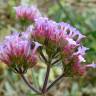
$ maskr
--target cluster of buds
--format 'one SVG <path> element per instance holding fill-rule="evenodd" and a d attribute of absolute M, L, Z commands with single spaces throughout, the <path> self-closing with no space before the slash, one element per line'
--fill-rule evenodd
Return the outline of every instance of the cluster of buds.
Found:
<path fill-rule="evenodd" d="M 18 19 L 26 19 L 31 21 L 34 22 L 33 26 L 29 26 L 26 31 L 19 33 L 12 33 L 11 35 L 7 36 L 6 36 L 4 41 L 0 46 L 0 60 L 6 64 L 12 69 L 16 72 L 21 73 L 22 73 L 26 72 L 28 68 L 32 68 L 37 62 L 37 58 L 41 57 L 40 56 L 44 59 L 47 66 L 47 70 L 44 84 L 41 92 L 42 94 L 47 92 L 50 87 L 54 84 L 60 79 L 65 76 L 83 75 L 85 72 L 86 74 L 86 69 L 91 67 L 92 68 L 96 68 L 96 64 L 92 63 L 93 64 L 82 64 L 86 62 L 86 61 L 84 57 L 86 52 L 88 49 L 81 44 L 82 39 L 86 37 L 80 33 L 77 29 L 73 27 L 69 24 L 64 22 L 60 22 L 58 23 L 54 21 L 49 19 L 46 17 L 42 17 L 40 13 L 37 9 L 38 8 L 31 6 L 33 7 L 23 6 L 17 6 L 19 7 L 15 7 L 16 15 Z M 53 82 L 53 84 L 48 87 L 47 86 L 49 74 L 51 66 L 58 63 L 59 65 L 58 61 L 59 62 L 62 64 L 63 68 L 63 73 L 57 80 Z M 39 93 L 38 91 L 28 84 L 23 75 L 22 75 L 24 80 L 25 80 L 30 88 L 36 92 Z M 40 49 L 37 51 L 38 47 Z M 44 51 L 42 50 L 43 48 L 44 50 Z M 46 57 L 45 55 L 46 53 Z"/>

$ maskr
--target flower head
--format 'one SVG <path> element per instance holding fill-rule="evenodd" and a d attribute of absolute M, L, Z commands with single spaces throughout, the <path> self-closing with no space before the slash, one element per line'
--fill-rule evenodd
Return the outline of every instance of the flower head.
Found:
<path fill-rule="evenodd" d="M 38 37 L 46 39 L 55 41 L 56 39 L 56 37 L 57 33 L 56 35 L 57 31 L 57 23 L 55 21 L 49 20 L 47 19 L 49 18 L 45 18 L 41 17 L 42 18 L 36 19 L 35 24 L 34 32 L 32 34 L 35 36 L 33 37 Z"/>
<path fill-rule="evenodd" d="M 35 65 L 37 61 L 37 59 L 36 52 L 38 48 L 40 45 L 40 44 L 36 42 L 32 42 L 34 46 L 30 47 L 30 42 L 28 40 L 24 39 L 21 38 L 21 34 L 20 36 L 19 33 L 14 33 L 16 34 L 12 34 L 8 36 L 6 36 L 5 41 L 4 40 L 3 44 L 0 45 L 0 60 L 9 66 L 15 69 L 17 69 L 21 68 L 23 71 Z"/>
<path fill-rule="evenodd" d="M 19 18 L 23 19 L 23 18 L 33 21 L 37 18 L 41 17 L 41 15 L 37 8 L 34 6 L 26 6 L 22 5 L 20 6 L 14 7 L 14 8 L 16 12 L 16 17 Z"/>
<path fill-rule="evenodd" d="M 78 30 L 69 24 L 67 23 L 62 22 L 58 23 L 54 22 L 56 21 L 49 20 L 48 18 L 44 18 L 42 17 L 37 19 L 36 19 L 35 23 L 35 27 L 33 29 L 32 33 L 33 37 L 41 43 L 42 43 L 43 40 L 43 45 L 46 40 L 47 40 L 47 41 L 52 43 L 52 44 L 56 44 L 56 46 L 54 46 L 60 48 L 60 50 L 59 50 L 62 56 L 62 59 L 65 66 L 67 65 L 69 66 L 73 65 L 72 66 L 70 70 L 73 70 L 73 74 L 76 70 L 79 71 L 77 73 L 83 74 L 85 72 L 85 68 L 83 67 L 81 63 L 87 61 L 84 58 L 84 56 L 86 52 L 89 49 L 85 47 L 81 44 L 82 39 L 86 37 L 85 36 L 81 34 Z M 50 43 L 49 43 L 50 45 L 46 47 L 52 50 L 51 45 Z M 53 51 L 54 53 L 54 49 L 53 47 Z M 75 70 L 73 69 L 77 69 Z"/>

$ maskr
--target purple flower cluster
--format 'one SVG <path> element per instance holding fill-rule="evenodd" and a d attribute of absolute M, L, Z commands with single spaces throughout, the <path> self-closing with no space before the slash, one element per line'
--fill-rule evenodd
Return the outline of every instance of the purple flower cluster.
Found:
<path fill-rule="evenodd" d="M 14 68 L 17 68 L 18 65 L 18 68 L 23 68 L 25 71 L 25 68 L 28 68 L 33 66 L 37 63 L 37 59 L 36 52 L 38 48 L 40 45 L 40 44 L 36 42 L 32 42 L 34 46 L 33 47 L 32 49 L 30 46 L 30 42 L 28 40 L 24 39 L 21 38 L 21 35 L 23 34 L 19 33 L 14 33 L 8 36 L 6 36 L 4 41 L 0 46 L 0 60 L 6 64 L 11 67 L 11 66 L 13 67 L 14 65 Z"/>
<path fill-rule="evenodd" d="M 33 21 L 37 18 L 41 16 L 40 12 L 39 12 L 35 6 L 32 6 L 28 7 L 30 6 L 26 6 L 22 5 L 24 6 L 20 6 L 14 7 L 14 8 L 16 12 L 16 17 L 19 18 L 23 19 L 23 18 Z"/>
<path fill-rule="evenodd" d="M 78 44 L 81 40 L 81 39 L 85 37 L 85 36 L 80 33 L 77 29 L 73 27 L 69 24 L 63 22 L 59 23 L 54 22 L 56 21 L 48 20 L 48 18 L 44 18 L 42 17 L 35 20 L 35 25 L 34 32 L 32 34 L 36 37 L 48 38 L 50 40 L 57 43 L 60 42 L 58 43 L 65 42 L 66 42 L 67 40 L 68 44 L 72 45 L 71 44 L 75 45 L 79 45 Z M 75 40 L 74 40 L 77 35 L 78 38 Z"/>
<path fill-rule="evenodd" d="M 21 33 L 22 34 L 16 33 L 14 33 L 9 36 L 7 36 L 5 40 L 0 46 L 0 60 L 7 64 L 9 66 L 13 65 L 21 67 L 23 67 L 23 68 L 27 66 L 27 67 L 35 65 L 37 61 L 37 56 L 36 52 L 38 48 L 42 43 L 42 47 L 43 47 L 47 50 L 47 49 L 52 50 L 50 54 L 53 54 L 56 48 L 59 48 L 59 51 L 56 52 L 59 53 L 59 57 L 60 57 L 63 64 L 64 70 L 66 74 L 68 70 L 70 70 L 70 72 L 74 74 L 74 73 L 82 75 L 83 74 L 86 72 L 86 68 L 92 67 L 95 68 L 96 66 L 96 64 L 92 63 L 92 64 L 85 65 L 80 64 L 86 62 L 85 57 L 84 59 L 85 54 L 88 49 L 81 44 L 82 39 L 86 37 L 85 36 L 81 34 L 78 30 L 70 25 L 70 24 L 63 22 L 58 23 L 45 17 L 41 17 L 41 15 L 37 9 L 36 7 L 30 6 L 32 7 L 24 6 L 19 6 L 15 8 L 17 18 L 24 18 L 28 20 L 34 21 L 34 26 L 29 26 L 26 31 Z M 47 46 L 48 47 L 44 47 L 45 45 L 46 46 L 45 41 L 47 41 Z M 53 46 L 53 49 L 51 45 L 55 45 L 55 49 Z M 48 43 L 48 42 L 52 42 L 50 43 Z M 47 54 L 49 52 L 48 50 Z M 30 41 L 29 39 L 30 36 Z M 68 69 L 69 67 L 70 69 Z M 34 44 L 31 44 L 32 43 Z"/>
<path fill-rule="evenodd" d="M 40 43 L 44 43 L 45 41 L 45 40 L 53 42 L 51 43 L 53 44 L 57 44 L 55 45 L 61 49 L 61 53 L 63 54 L 63 61 L 64 65 L 68 65 L 69 67 L 70 63 L 72 65 L 71 68 L 72 72 L 77 74 L 78 72 L 81 76 L 84 72 L 85 73 L 87 67 L 89 67 L 89 66 L 94 68 L 95 64 L 84 65 L 80 64 L 87 61 L 84 58 L 86 52 L 89 48 L 84 47 L 81 43 L 82 39 L 86 37 L 85 36 L 81 34 L 78 30 L 70 25 L 70 24 L 62 22 L 58 23 L 54 22 L 56 21 L 48 20 L 48 18 L 44 18 L 42 17 L 37 19 L 36 18 L 34 30 L 32 31 L 32 35 L 37 41 L 38 39 Z M 50 44 L 49 47 L 50 49 Z"/>

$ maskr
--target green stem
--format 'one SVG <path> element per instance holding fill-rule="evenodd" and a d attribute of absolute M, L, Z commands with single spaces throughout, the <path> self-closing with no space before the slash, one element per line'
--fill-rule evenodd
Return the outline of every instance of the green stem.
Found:
<path fill-rule="evenodd" d="M 40 54 L 46 63 L 47 62 L 48 62 L 42 51 L 43 50 L 40 50 Z"/>
<path fill-rule="evenodd" d="M 45 93 L 48 81 L 50 70 L 51 64 L 49 64 L 51 63 L 47 64 L 47 69 L 45 78 L 42 90 L 42 93 Z"/>

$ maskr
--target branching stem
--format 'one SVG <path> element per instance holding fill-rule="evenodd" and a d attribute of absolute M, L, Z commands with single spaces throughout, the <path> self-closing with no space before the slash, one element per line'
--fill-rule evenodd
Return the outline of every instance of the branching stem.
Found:
<path fill-rule="evenodd" d="M 64 73 L 60 76 L 48 86 L 46 92 L 48 92 L 56 83 L 64 77 Z"/>
<path fill-rule="evenodd" d="M 37 94 L 40 94 L 39 90 L 38 90 L 31 85 L 27 80 L 23 74 L 20 74 L 20 75 L 29 88 Z"/>

